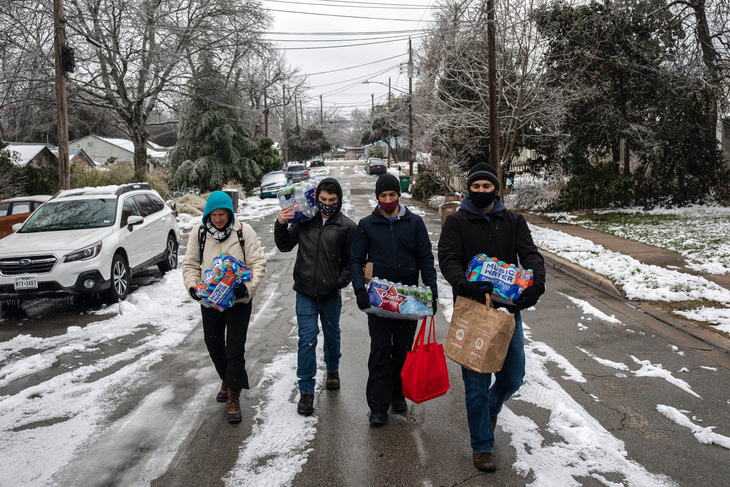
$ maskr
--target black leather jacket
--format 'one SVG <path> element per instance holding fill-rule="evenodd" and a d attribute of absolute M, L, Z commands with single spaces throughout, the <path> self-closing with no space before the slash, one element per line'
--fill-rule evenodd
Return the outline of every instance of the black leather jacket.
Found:
<path fill-rule="evenodd" d="M 338 296 L 341 289 L 348 285 L 350 281 L 349 263 L 350 259 L 350 250 L 356 226 L 348 217 L 341 213 L 342 199 L 342 188 L 335 178 L 325 178 L 320 184 L 327 182 L 334 183 L 337 189 L 339 201 L 336 211 L 324 224 L 319 212 L 310 220 L 291 225 L 276 222 L 274 235 L 277 248 L 282 252 L 288 252 L 299 245 L 293 273 L 294 281 L 293 290 L 315 300 L 332 298 Z"/>

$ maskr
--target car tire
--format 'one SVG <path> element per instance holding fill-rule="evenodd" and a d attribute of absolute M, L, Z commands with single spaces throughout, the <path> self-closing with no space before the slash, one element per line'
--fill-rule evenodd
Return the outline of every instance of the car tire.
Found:
<path fill-rule="evenodd" d="M 115 254 L 111 266 L 111 286 L 108 292 L 109 298 L 114 302 L 121 300 L 125 300 L 129 292 L 130 282 L 130 278 L 129 267 L 124 257 L 120 254 Z"/>
<path fill-rule="evenodd" d="M 169 271 L 177 268 L 178 258 L 178 244 L 175 238 L 172 234 L 168 234 L 165 251 L 165 259 L 161 262 L 158 263 L 158 269 L 164 274 Z"/>

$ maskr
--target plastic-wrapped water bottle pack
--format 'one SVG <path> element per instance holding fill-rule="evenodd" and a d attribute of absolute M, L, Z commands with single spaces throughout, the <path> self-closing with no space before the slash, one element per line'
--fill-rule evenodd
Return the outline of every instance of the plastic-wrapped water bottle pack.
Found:
<path fill-rule="evenodd" d="M 413 286 L 396 283 L 383 279 L 373 277 L 368 285 L 369 300 L 370 306 L 365 312 L 396 319 L 412 320 L 433 315 L 433 294 L 430 288 L 425 286 Z"/>
<path fill-rule="evenodd" d="M 295 211 L 294 218 L 288 222 L 294 224 L 311 219 L 317 214 L 316 190 L 318 183 L 318 179 L 309 179 L 288 186 L 279 191 L 277 195 L 281 208 L 294 207 Z"/>
<path fill-rule="evenodd" d="M 509 304 L 513 303 L 525 289 L 535 283 L 532 269 L 523 269 L 512 264 L 508 264 L 495 258 L 491 258 L 484 254 L 477 254 L 470 262 L 467 268 L 466 276 L 469 281 L 488 281 L 493 283 L 493 290 L 491 296 L 493 301 Z"/>
<path fill-rule="evenodd" d="M 247 266 L 225 251 L 221 257 L 215 257 L 213 261 L 213 268 L 205 271 L 203 279 L 199 281 L 196 287 L 196 294 L 205 302 L 217 310 L 222 311 L 232 305 L 235 298 L 233 292 L 236 285 L 251 280 L 251 267 Z"/>

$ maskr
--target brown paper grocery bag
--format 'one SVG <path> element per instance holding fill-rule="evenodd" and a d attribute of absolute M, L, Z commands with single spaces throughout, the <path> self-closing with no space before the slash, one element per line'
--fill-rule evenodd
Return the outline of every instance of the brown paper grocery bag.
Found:
<path fill-rule="evenodd" d="M 458 295 L 455 305 L 445 345 L 445 352 L 446 356 L 470 370 L 481 373 L 493 373 L 501 370 L 515 327 L 514 315 L 495 310 L 489 298 L 486 305 Z"/>

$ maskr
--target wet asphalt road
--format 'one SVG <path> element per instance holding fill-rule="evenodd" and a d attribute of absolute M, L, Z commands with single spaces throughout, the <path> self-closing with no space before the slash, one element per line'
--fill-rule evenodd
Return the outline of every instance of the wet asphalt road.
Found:
<path fill-rule="evenodd" d="M 627 457 L 653 474 L 665 475 L 678 485 L 726 485 L 730 474 L 730 449 L 699 443 L 687 428 L 678 426 L 656 411 L 657 404 L 668 404 L 705 420 L 705 426 L 717 426 L 717 433 L 730 437 L 730 373 L 675 337 L 665 337 L 647 323 L 649 319 L 621 300 L 609 298 L 559 273 L 548 275 L 547 290 L 536 309 L 522 313 L 537 357 L 549 356 L 552 350 L 579 370 L 586 381 L 567 380 L 570 368 L 559 360 L 528 363 L 527 367 L 543 367 L 552 381 L 543 394 L 556 401 L 574 401 L 600 426 L 624 443 Z M 254 319 L 265 321 L 267 326 L 251 326 L 247 347 L 247 367 L 253 387 L 242 396 L 243 423 L 231 426 L 225 421 L 223 406 L 213 400 L 218 382 L 204 347 L 200 325 L 122 397 L 112 399 L 106 433 L 92 444 L 56 478 L 58 485 L 134 485 L 165 446 L 164 435 L 178 428 L 186 432 L 166 472 L 151 483 L 156 486 L 219 486 L 236 461 L 240 446 L 256 431 L 251 419 L 263 393 L 260 386 L 262 369 L 283 351 L 293 350 L 291 337 L 296 336 L 291 274 L 296 253 L 273 253 L 273 214 L 252 222 L 269 257 L 267 276 L 259 291 L 253 313 Z M 550 463 L 550 456 L 533 456 L 534 466 L 521 470 L 511 468 L 518 459 L 508 415 L 498 427 L 495 450 L 498 472 L 483 474 L 472 467 L 460 368 L 448 360 L 452 388 L 446 396 L 418 405 L 410 403 L 407 414 L 391 414 L 388 425 L 379 429 L 369 426 L 365 392 L 369 343 L 365 316 L 357 309 L 350 286 L 343 292 L 341 387 L 339 391 L 318 390 L 315 400 L 318 432 L 308 446 L 308 459 L 292 483 L 296 486 L 432 486 L 528 485 L 567 485 L 560 479 L 541 477 L 541 463 Z M 19 315 L 3 316 L 0 338 L 3 342 L 18 333 L 18 323 L 23 322 L 23 333 L 49 337 L 70 324 L 84 326 L 79 320 L 99 321 L 99 315 L 78 315 L 93 304 L 75 304 L 55 301 L 25 304 Z M 349 187 L 344 210 L 355 222 L 370 212 L 374 200 L 373 190 L 376 177 L 365 175 L 359 162 L 328 167 L 328 172 Z M 562 433 L 551 428 L 552 411 L 518 396 L 505 405 L 517 416 L 530 418 L 545 438 L 534 450 L 564 447 Z M 588 353 L 639 368 L 631 357 L 657 364 L 689 382 L 700 399 L 658 377 L 631 378 L 594 360 Z M 568 298 L 581 299 L 621 321 L 621 325 L 589 317 Z M 436 252 L 440 222 L 437 213 L 413 202 L 426 222 Z M 162 391 L 166 394 L 159 408 L 145 408 L 147 416 L 135 421 L 134 411 Z M 32 377 L 1 389 L 0 394 L 8 394 L 42 378 Z M 598 477 L 574 477 L 574 485 L 605 485 Z M 448 324 L 439 311 L 437 341 L 444 342 Z M 602 480 L 630 484 L 630 477 L 608 472 Z M 135 285 L 143 286 L 160 278 L 152 271 Z M 292 372 L 291 407 L 296 407 L 296 377 Z M 688 376 L 676 373 L 686 367 Z M 573 454 L 580 456 L 580 444 Z"/>

